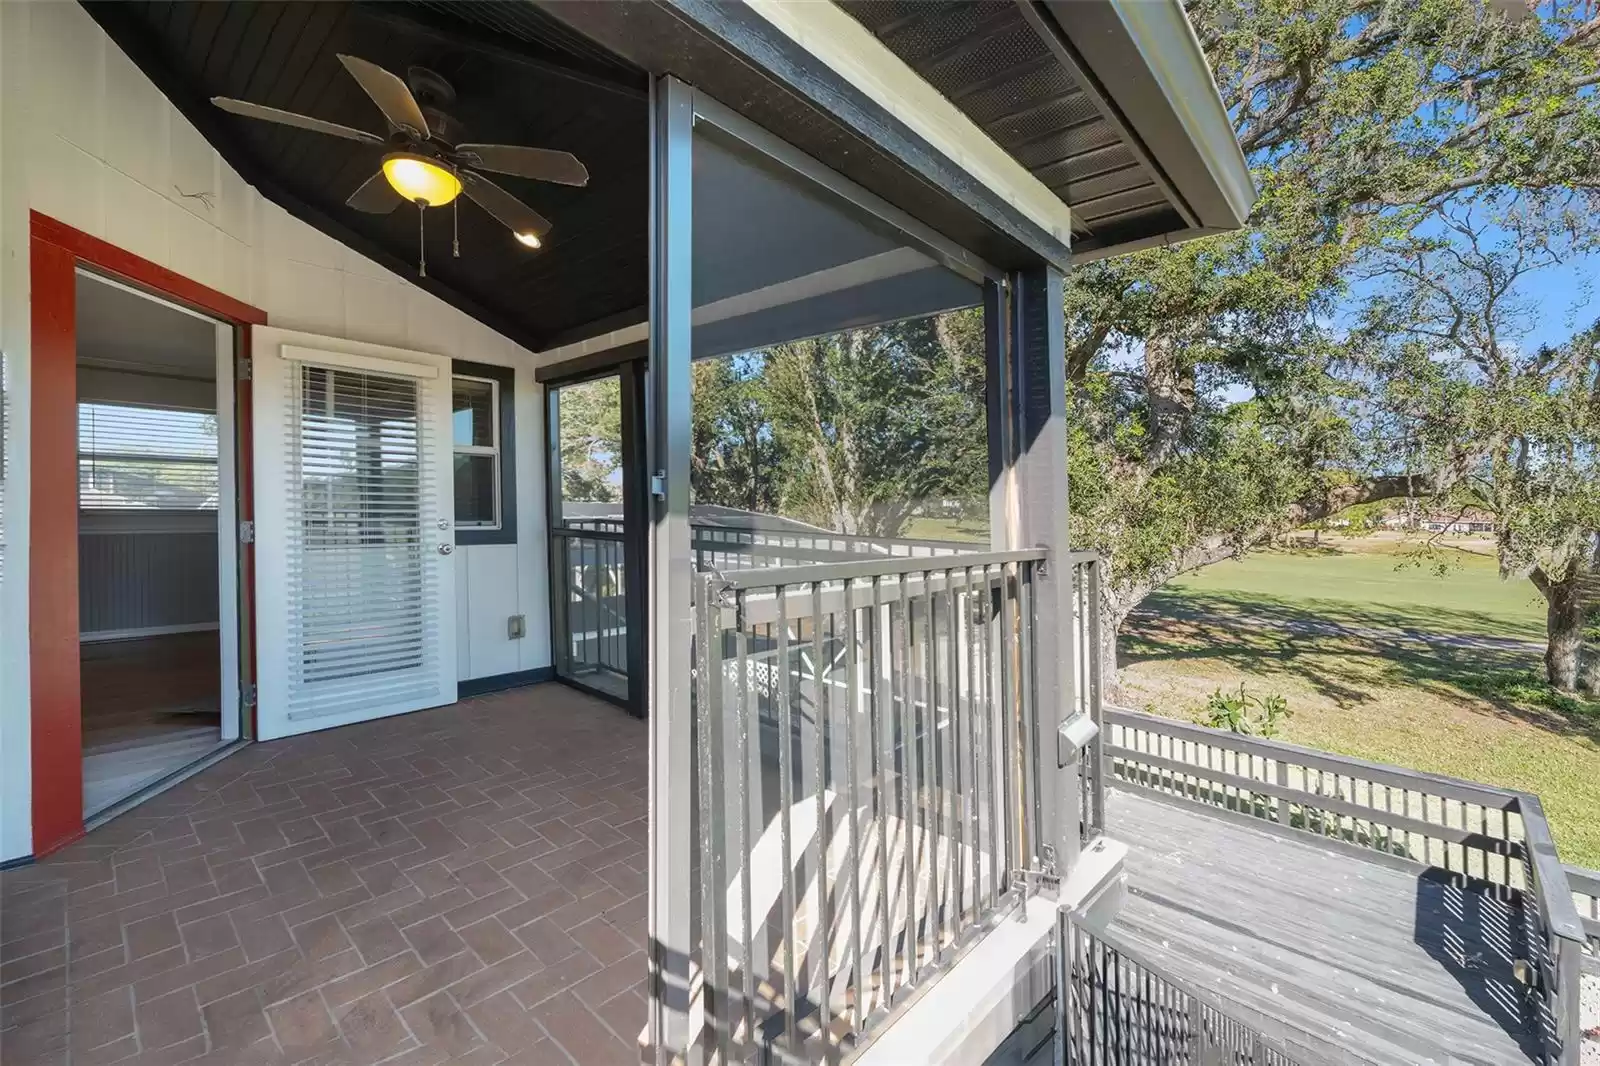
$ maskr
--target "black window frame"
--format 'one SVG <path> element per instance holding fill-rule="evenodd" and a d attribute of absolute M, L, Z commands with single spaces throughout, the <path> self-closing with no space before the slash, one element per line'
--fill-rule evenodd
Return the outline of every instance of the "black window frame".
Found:
<path fill-rule="evenodd" d="M 493 380 L 497 385 L 498 453 L 500 522 L 498 528 L 458 527 L 455 531 L 455 542 L 459 545 L 517 544 L 515 445 L 515 373 L 512 367 L 452 359 L 451 376 Z M 454 486 L 452 481 L 452 524 L 456 518 L 454 511 Z M 454 469 L 455 444 L 452 436 L 450 444 Z"/>

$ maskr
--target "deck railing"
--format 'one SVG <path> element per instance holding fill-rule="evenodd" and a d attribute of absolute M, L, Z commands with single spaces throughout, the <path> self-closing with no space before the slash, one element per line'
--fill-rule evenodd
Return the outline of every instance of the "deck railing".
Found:
<path fill-rule="evenodd" d="M 1144 959 L 1112 930 L 1094 931 L 1075 923 L 1064 910 L 1058 923 L 1056 1023 L 1058 1064 L 1076 1066 L 1318 1066 L 1328 1060 L 1310 1051 L 1300 1036 L 1279 1022 L 1271 1034 L 1236 1017 L 1222 1003 L 1165 973 L 1162 968 Z"/>
<path fill-rule="evenodd" d="M 847 562 L 702 574 L 697 586 L 695 770 L 698 852 L 693 940 L 703 1016 L 698 1032 L 721 1060 L 833 1061 L 880 1026 L 1015 900 L 1012 877 L 1033 834 L 1033 617 L 1035 586 L 1047 554 L 1037 550 L 918 558 L 863 558 Z"/>
<path fill-rule="evenodd" d="M 1272 740 L 1232 733 L 1119 708 L 1105 711 L 1110 734 L 1104 753 L 1107 780 L 1173 803 L 1205 805 L 1223 816 L 1238 818 L 1298 835 L 1310 835 L 1368 860 L 1433 869 L 1511 893 L 1521 900 L 1529 921 L 1530 981 L 1538 999 L 1550 1063 L 1576 1063 L 1580 1038 L 1578 1016 L 1579 972 L 1586 938 L 1567 873 L 1562 866 L 1537 796 L 1322 752 Z"/>
<path fill-rule="evenodd" d="M 628 674 L 627 593 L 627 544 L 619 526 L 600 521 L 567 522 L 553 528 L 552 602 L 558 614 L 558 646 L 554 649 L 564 676 L 581 679 L 604 672 L 624 678 Z"/>
<path fill-rule="evenodd" d="M 1067 557 L 1072 570 L 1070 597 L 1072 613 L 1071 642 L 1075 683 L 1070 711 L 1074 714 L 1088 716 L 1098 728 L 1083 755 L 1080 774 L 1081 806 L 1080 837 L 1086 842 L 1103 832 L 1105 826 L 1103 764 L 1107 729 L 1103 699 L 1103 649 L 1099 605 L 1102 592 L 1102 561 L 1096 553 L 1074 552 Z"/>
<path fill-rule="evenodd" d="M 1600 871 L 1568 865 L 1565 870 L 1576 908 L 1587 937 L 1587 952 L 1583 960 L 1584 969 L 1600 978 Z"/>

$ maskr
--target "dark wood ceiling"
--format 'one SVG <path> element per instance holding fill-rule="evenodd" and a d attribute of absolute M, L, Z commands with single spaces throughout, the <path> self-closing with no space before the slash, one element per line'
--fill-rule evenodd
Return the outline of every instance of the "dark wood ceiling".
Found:
<path fill-rule="evenodd" d="M 1164 183 L 1115 118 L 1115 110 L 1036 8 L 1016 0 L 840 0 L 840 5 L 1072 208 L 1076 252 L 1180 230 L 1186 225 Z"/>
<path fill-rule="evenodd" d="M 475 205 L 462 199 L 459 211 L 461 258 L 451 258 L 451 210 L 427 211 L 428 277 L 418 283 L 527 347 L 539 349 L 599 331 L 611 321 L 640 321 L 647 297 L 648 77 L 527 5 L 489 2 L 130 2 L 85 2 L 93 17 L 245 179 L 299 218 L 416 281 L 418 214 L 405 206 L 388 216 L 367 215 L 344 206 L 345 199 L 378 168 L 381 149 L 223 113 L 208 102 L 213 95 L 231 96 L 384 134 L 383 117 L 336 60 L 338 52 L 358 56 L 403 76 L 412 64 L 438 72 L 454 86 L 458 99 L 452 111 L 471 141 L 530 145 L 572 151 L 588 166 L 591 182 L 581 189 L 508 177 L 495 179 L 554 223 L 543 249 L 529 252 Z"/>

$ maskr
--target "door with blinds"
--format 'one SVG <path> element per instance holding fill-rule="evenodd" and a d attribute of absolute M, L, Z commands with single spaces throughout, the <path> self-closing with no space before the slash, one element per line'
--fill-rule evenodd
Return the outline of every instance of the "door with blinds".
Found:
<path fill-rule="evenodd" d="M 258 327 L 253 337 L 258 674 L 257 736 L 270 739 L 451 703 L 456 699 L 455 577 L 450 420 L 450 360 L 445 357 Z"/>

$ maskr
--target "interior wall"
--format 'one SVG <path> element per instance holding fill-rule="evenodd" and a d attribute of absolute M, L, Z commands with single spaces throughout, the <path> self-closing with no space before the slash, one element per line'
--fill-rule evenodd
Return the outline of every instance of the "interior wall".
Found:
<path fill-rule="evenodd" d="M 6 353 L 8 402 L 4 577 L 0 577 L 0 861 L 31 853 L 28 650 L 27 633 L 29 328 L 28 297 L 29 210 L 36 210 L 266 311 L 272 325 L 516 367 L 518 544 L 461 546 L 455 554 L 462 593 L 458 624 L 460 674 L 464 679 L 539 668 L 550 665 L 542 459 L 543 405 L 529 353 L 406 281 L 291 217 L 244 182 L 75 3 L 0 3 L 0 346 Z M 506 619 L 512 613 L 526 616 L 527 636 L 509 640 Z"/>
<path fill-rule="evenodd" d="M 79 591 L 80 633 L 84 641 L 117 639 L 217 628 L 219 619 L 217 516 L 215 511 L 79 512 Z"/>

